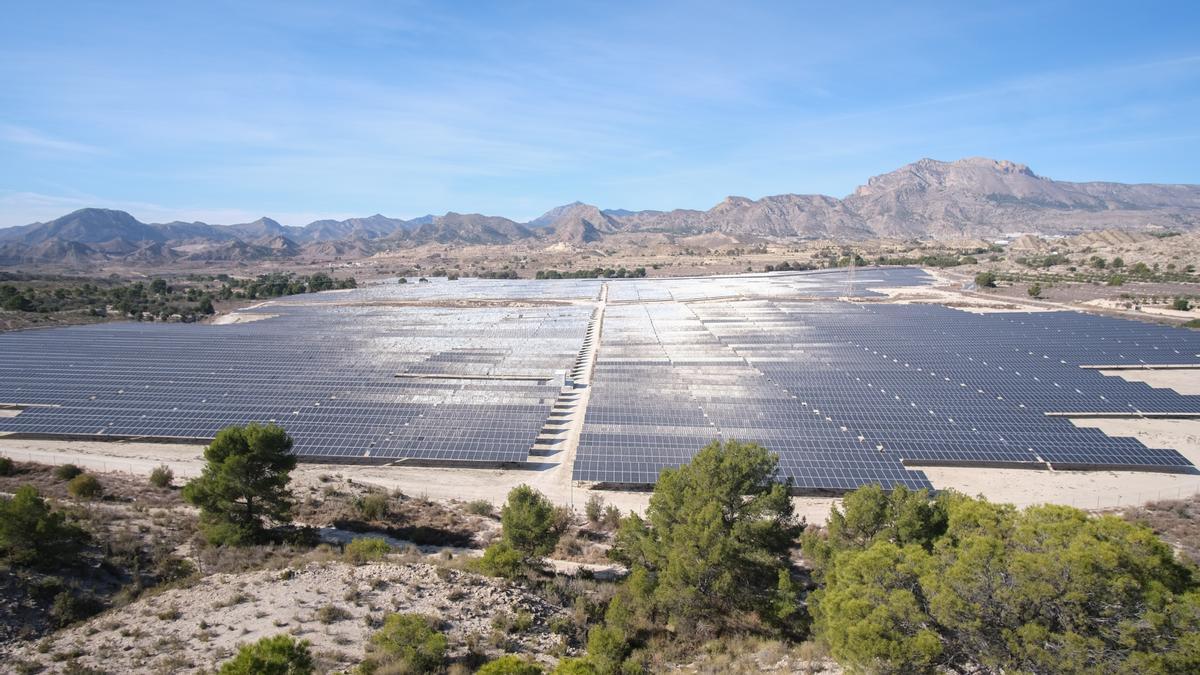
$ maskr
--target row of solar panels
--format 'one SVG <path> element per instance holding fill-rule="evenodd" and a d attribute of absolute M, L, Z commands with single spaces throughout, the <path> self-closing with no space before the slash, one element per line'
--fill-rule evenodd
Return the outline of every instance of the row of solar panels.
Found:
<path fill-rule="evenodd" d="M 547 417 L 582 340 L 590 307 L 426 309 L 348 303 L 356 293 L 317 295 L 318 304 L 299 304 L 297 299 L 261 309 L 273 318 L 222 326 L 111 324 L 0 335 L 0 403 L 36 404 L 15 417 L 0 419 L 0 431 L 25 434 L 208 439 L 225 426 L 255 421 L 281 423 L 294 438 L 296 453 L 313 458 L 381 462 L 401 459 L 477 463 L 524 462 Z M 491 379 L 531 373 L 544 380 Z M 414 327 L 442 337 L 411 337 Z"/>
<path fill-rule="evenodd" d="M 935 464 L 1196 471 L 1187 459 L 1174 450 L 1147 448 L 1135 439 L 1111 437 L 1044 412 L 1200 413 L 1200 398 L 1149 387 L 1078 367 L 1090 363 L 1198 363 L 1200 340 L 1188 331 L 1069 313 L 977 315 L 940 307 L 758 300 L 721 303 L 662 303 L 642 308 L 609 307 L 584 433 L 575 463 L 575 478 L 608 483 L 653 482 L 658 470 L 683 463 L 708 439 L 758 440 L 780 455 L 781 467 L 800 485 L 833 488 L 813 479 L 812 467 L 871 483 L 882 464 L 908 484 L 920 484 L 925 477 L 905 467 Z"/>

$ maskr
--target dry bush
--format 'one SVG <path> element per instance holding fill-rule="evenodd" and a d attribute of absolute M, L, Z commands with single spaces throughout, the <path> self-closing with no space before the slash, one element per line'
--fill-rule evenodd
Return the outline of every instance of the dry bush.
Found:
<path fill-rule="evenodd" d="M 1200 494 L 1189 498 L 1178 500 L 1165 500 L 1148 503 L 1140 507 L 1128 509 L 1122 515 L 1128 520 L 1145 525 L 1177 549 L 1183 557 L 1195 564 L 1200 565 Z"/>
<path fill-rule="evenodd" d="M 174 474 L 171 468 L 165 464 L 157 467 L 152 471 L 149 477 L 149 483 L 153 486 L 162 489 L 170 487 L 174 479 Z"/>

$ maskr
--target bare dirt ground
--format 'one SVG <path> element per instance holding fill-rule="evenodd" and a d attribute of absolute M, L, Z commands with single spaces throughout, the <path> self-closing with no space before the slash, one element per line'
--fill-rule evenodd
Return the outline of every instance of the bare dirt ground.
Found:
<path fill-rule="evenodd" d="M 1133 311 L 1187 321 L 1200 316 L 1200 314 L 1190 311 L 1175 310 L 1164 303 L 1160 306 L 1151 304 L 1135 303 L 1129 300 L 1100 298 L 1085 301 L 1081 304 L 1112 310 L 1126 310 L 1133 309 Z"/>
<path fill-rule="evenodd" d="M 171 673 L 214 668 L 235 653 L 239 645 L 284 632 L 310 642 L 324 670 L 347 669 L 362 660 L 368 637 L 390 612 L 414 612 L 436 618 L 449 639 L 451 659 L 466 657 L 464 645 L 477 645 L 480 652 L 495 656 L 505 651 L 543 655 L 559 649 L 563 639 L 548 629 L 550 618 L 566 615 L 563 610 L 512 584 L 433 565 L 390 561 L 357 566 L 333 560 L 310 563 L 300 568 L 207 576 L 191 587 L 166 590 L 57 633 L 37 643 L 14 643 L 2 657 L 9 667 L 60 664 L 65 672 L 82 672 L 78 667 L 103 668 L 105 672 Z M 518 613 L 527 613 L 531 621 L 521 630 L 503 630 Z"/>
<path fill-rule="evenodd" d="M 980 289 L 974 292 L 961 291 L 962 284 L 973 280 L 975 273 L 984 270 L 985 266 L 965 266 L 951 270 L 943 270 L 941 275 L 948 283 L 944 287 L 949 296 L 944 304 L 955 306 L 963 302 L 964 298 L 987 300 L 998 306 L 1010 305 L 1027 308 L 1019 311 L 1051 311 L 1060 310 L 1083 311 L 1111 316 L 1176 325 L 1200 317 L 1200 311 L 1181 312 L 1171 309 L 1170 303 L 1177 297 L 1195 297 L 1200 294 L 1200 285 L 1193 283 L 1144 282 L 1128 281 L 1119 286 L 1094 283 L 1041 280 L 1041 294 L 1034 300 L 1027 292 L 1033 281 L 1011 282 L 1000 282 L 997 288 Z M 1027 270 L 1016 271 L 1036 277 L 1039 273 Z"/>
<path fill-rule="evenodd" d="M 591 491 L 562 479 L 564 470 L 559 464 L 545 463 L 542 470 L 521 470 L 427 467 L 332 465 L 301 463 L 293 473 L 294 484 L 300 488 L 322 486 L 324 477 L 332 475 L 402 492 L 409 495 L 443 501 L 454 499 L 464 501 L 485 500 L 499 506 L 513 487 L 528 484 L 542 491 L 557 504 L 572 506 L 581 512 Z M 81 467 L 97 471 L 118 471 L 147 476 L 155 467 L 165 464 L 182 480 L 199 475 L 203 467 L 203 446 L 186 444 L 36 439 L 22 439 L 0 436 L 0 454 L 17 460 L 54 464 L 73 463 Z M 604 491 L 601 496 L 624 511 L 643 510 L 648 502 L 649 493 Z"/>
<path fill-rule="evenodd" d="M 888 296 L 888 304 L 937 304 L 965 311 L 978 313 L 1051 311 L 1050 308 L 1017 301 L 1007 298 L 992 298 L 960 292 L 954 283 L 942 283 L 940 279 L 936 286 L 924 286 L 881 288 L 875 290 Z"/>
<path fill-rule="evenodd" d="M 1179 369 L 1175 370 L 1105 370 L 1099 371 L 1104 375 L 1122 378 L 1129 381 L 1145 383 L 1149 386 L 1156 388 L 1168 388 L 1184 395 L 1200 395 L 1200 370 L 1194 369 Z"/>
<path fill-rule="evenodd" d="M 1200 475 L 1121 471 L 1043 471 L 1012 469 L 931 468 L 923 469 L 936 488 L 952 488 L 970 495 L 981 494 L 994 501 L 1010 502 L 1019 506 L 1047 503 L 1069 505 L 1091 510 L 1113 509 L 1165 499 L 1181 499 L 1200 493 Z M 1132 436 L 1151 447 L 1176 449 L 1193 463 L 1200 465 L 1200 420 L 1081 419 L 1072 421 L 1076 426 L 1098 428 L 1111 436 Z"/>

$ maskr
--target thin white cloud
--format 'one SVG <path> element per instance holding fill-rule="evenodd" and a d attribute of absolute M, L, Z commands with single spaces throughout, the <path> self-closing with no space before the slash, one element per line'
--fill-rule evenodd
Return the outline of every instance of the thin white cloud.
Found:
<path fill-rule="evenodd" d="M 103 152 L 101 148 L 94 146 L 51 136 L 30 128 L 9 124 L 0 124 L 0 142 L 22 146 L 39 150 L 70 154 L 99 154 Z"/>

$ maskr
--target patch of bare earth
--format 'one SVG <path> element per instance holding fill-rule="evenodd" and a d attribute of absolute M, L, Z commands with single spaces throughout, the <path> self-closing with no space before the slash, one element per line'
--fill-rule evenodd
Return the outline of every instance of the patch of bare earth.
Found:
<path fill-rule="evenodd" d="M 448 639 L 451 660 L 474 660 L 503 653 L 526 653 L 552 663 L 551 653 L 567 653 L 563 639 L 549 630 L 550 619 L 564 615 L 563 610 L 516 586 L 490 578 L 427 564 L 386 561 L 357 566 L 342 562 L 311 562 L 299 568 L 207 576 L 191 587 L 166 590 L 57 633 L 41 642 L 10 644 L 0 655 L 9 666 L 38 664 L 58 673 L 82 666 L 113 672 L 165 673 L 209 671 L 234 654 L 239 645 L 283 632 L 309 641 L 323 671 L 347 669 L 362 660 L 370 634 L 381 625 L 386 615 L 393 612 L 418 613 L 436 618 Z M 523 615 L 527 626 L 513 618 Z"/>
<path fill-rule="evenodd" d="M 1194 496 L 1188 499 L 1157 501 L 1126 510 L 1124 515 L 1127 519 L 1146 525 L 1175 548 L 1178 553 L 1195 564 L 1200 565 L 1200 496 Z"/>
<path fill-rule="evenodd" d="M 102 499 L 76 500 L 67 495 L 67 482 L 55 475 L 55 467 L 17 462 L 13 475 L 0 476 L 0 493 L 12 494 L 22 485 L 30 485 L 91 535 L 77 565 L 52 564 L 25 568 L 0 565 L 0 646 L 11 641 L 36 639 L 65 623 L 129 602 L 159 583 L 190 573 L 190 569 L 177 552 L 195 532 L 195 511 L 182 503 L 176 489 L 151 487 L 144 477 L 113 473 L 95 473 L 105 491 Z"/>

